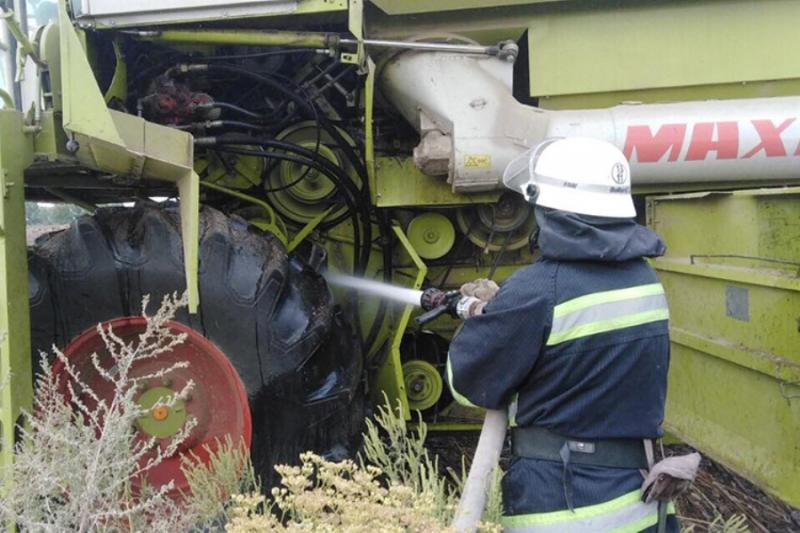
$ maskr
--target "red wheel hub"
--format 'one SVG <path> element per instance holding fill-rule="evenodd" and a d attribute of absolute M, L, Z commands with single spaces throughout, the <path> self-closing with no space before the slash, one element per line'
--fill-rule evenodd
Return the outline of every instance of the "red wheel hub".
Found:
<path fill-rule="evenodd" d="M 189 362 L 188 367 L 176 369 L 163 378 L 143 383 L 135 396 L 140 405 L 151 410 L 137 422 L 137 429 L 142 439 L 154 438 L 163 449 L 191 416 L 197 420 L 197 424 L 179 448 L 179 452 L 149 471 L 145 480 L 152 487 L 160 487 L 172 480 L 176 483 L 172 496 L 188 492 L 188 483 L 181 470 L 181 457 L 188 453 L 208 465 L 210 451 L 214 451 L 229 436 L 235 445 L 241 442 L 249 449 L 252 435 L 252 423 L 246 392 L 235 368 L 221 350 L 195 330 L 176 322 L 168 322 L 168 327 L 174 332 L 187 334 L 185 341 L 170 352 L 162 354 L 155 358 L 135 362 L 131 370 L 131 378 L 151 374 L 180 361 Z M 97 353 L 102 363 L 111 369 L 113 361 L 95 327 L 81 334 L 64 349 L 64 355 L 78 371 L 83 379 L 101 399 L 110 399 L 113 395 L 113 385 L 101 377 L 92 363 L 91 354 Z M 122 317 L 102 323 L 103 330 L 111 326 L 115 334 L 127 343 L 134 342 L 145 329 L 147 323 L 143 317 Z M 180 392 L 190 380 L 194 383 L 188 398 L 168 407 L 153 404 L 161 398 Z M 61 376 L 62 386 L 67 379 L 64 366 L 58 359 L 53 366 L 53 374 Z M 137 489 L 144 479 L 133 479 L 133 488 Z M 83 396 L 82 401 L 89 403 Z"/>

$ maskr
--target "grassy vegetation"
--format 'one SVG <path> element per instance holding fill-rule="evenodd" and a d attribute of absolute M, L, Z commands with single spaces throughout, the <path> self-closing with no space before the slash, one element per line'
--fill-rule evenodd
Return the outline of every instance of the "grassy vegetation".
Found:
<path fill-rule="evenodd" d="M 281 486 L 272 490 L 270 499 L 254 493 L 234 497 L 231 518 L 225 530 L 237 533 L 260 531 L 379 532 L 383 533 L 417 531 L 435 532 L 447 531 L 455 510 L 465 475 L 451 472 L 446 475 L 440 470 L 438 458 L 432 456 L 425 447 L 427 428 L 421 417 L 413 429 L 408 426 L 398 405 L 396 409 L 389 405 L 388 401 L 379 408 L 374 420 L 367 421 L 363 450 L 357 461 L 330 462 L 312 453 L 301 454 L 301 466 L 280 466 Z M 501 499 L 499 495 L 500 477 L 498 473 L 480 531 L 500 532 Z"/>
<path fill-rule="evenodd" d="M 98 329 L 114 362 L 110 367 L 94 358 L 95 367 L 115 391 L 113 398 L 101 401 L 60 351 L 41 356 L 42 373 L 37 377 L 34 410 L 26 415 L 28 424 L 22 431 L 13 467 L 0 472 L 0 481 L 10 487 L 0 500 L 0 525 L 14 523 L 26 531 L 164 531 L 227 531 L 233 533 L 296 531 L 361 533 L 430 532 L 448 531 L 466 474 L 441 468 L 437 457 L 426 448 L 427 427 L 420 417 L 412 427 L 402 416 L 400 407 L 387 401 L 366 424 L 362 452 L 353 460 L 334 462 L 311 452 L 301 454 L 298 465 L 277 466 L 282 481 L 266 495 L 262 493 L 246 448 L 227 439 L 210 450 L 208 464 L 191 455 L 184 456 L 182 466 L 191 490 L 177 499 L 169 495 L 172 485 L 134 490 L 135 483 L 177 450 L 195 423 L 191 418 L 181 432 L 158 447 L 154 439 L 143 439 L 134 431 L 136 419 L 145 413 L 135 400 L 140 381 L 168 377 L 169 373 L 190 363 L 183 361 L 143 377 L 129 371 L 138 360 L 156 358 L 185 340 L 166 326 L 186 298 L 166 297 L 156 315 L 147 315 L 147 300 L 142 306 L 148 329 L 135 341 L 126 343 L 109 330 Z M 740 533 L 749 530 L 743 514 L 724 519 L 718 515 L 712 522 L 689 521 L 686 531 Z M 501 501 L 499 469 L 495 476 L 481 526 L 483 532 L 500 532 Z M 61 361 L 67 372 L 55 377 L 50 369 L 52 357 Z M 173 402 L 190 393 L 190 386 L 163 402 Z"/>
<path fill-rule="evenodd" d="M 313 531 L 372 532 L 445 531 L 453 516 L 465 472 L 441 472 L 438 459 L 424 447 L 428 429 L 421 419 L 411 428 L 403 418 L 399 406 L 380 406 L 374 419 L 367 422 L 363 450 L 355 460 L 333 462 L 310 452 L 300 455 L 300 464 L 277 466 L 282 482 L 267 495 L 262 494 L 246 449 L 230 440 L 217 444 L 207 464 L 192 455 L 184 456 L 182 466 L 191 490 L 177 499 L 170 495 L 172 483 L 156 488 L 141 484 L 148 473 L 177 451 L 197 421 L 190 418 L 179 433 L 162 444 L 137 434 L 134 422 L 146 412 L 136 402 L 140 382 L 168 378 L 171 372 L 190 363 L 184 360 L 143 377 L 130 371 L 138 361 L 156 358 L 183 342 L 186 335 L 174 333 L 167 325 L 187 299 L 175 295 L 165 298 L 155 315 L 147 315 L 147 299 L 141 309 L 148 327 L 137 339 L 126 343 L 109 328 L 97 327 L 112 362 L 93 356 L 94 369 L 115 391 L 111 398 L 100 398 L 60 350 L 41 355 L 41 372 L 37 378 L 34 403 L 16 450 L 15 464 L 0 473 L 0 481 L 9 487 L 0 502 L 0 524 L 16 523 L 24 531 L 228 531 L 240 533 L 254 531 Z M 482 530 L 499 531 L 500 498 L 498 474 Z M 191 385 L 162 402 L 167 406 L 191 393 Z M 54 375 L 51 360 L 58 359 L 66 371 Z"/>

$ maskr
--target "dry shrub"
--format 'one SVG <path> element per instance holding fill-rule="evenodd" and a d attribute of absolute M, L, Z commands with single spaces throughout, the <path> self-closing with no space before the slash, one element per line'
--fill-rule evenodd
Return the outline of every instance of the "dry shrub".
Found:
<path fill-rule="evenodd" d="M 435 495 L 418 493 L 406 485 L 381 482 L 381 470 L 372 466 L 363 467 L 350 460 L 333 463 L 309 451 L 301 455 L 301 466 L 277 466 L 282 479 L 281 487 L 273 489 L 271 498 L 268 502 L 265 497 L 253 494 L 235 497 L 226 531 L 238 533 L 264 531 L 365 532 L 439 531 L 443 529 L 432 512 L 436 505 Z"/>
<path fill-rule="evenodd" d="M 359 533 L 363 532 L 396 533 L 413 531 L 428 532 L 447 532 L 457 504 L 459 492 L 465 476 L 444 476 L 439 468 L 437 457 L 432 457 L 424 445 L 428 427 L 420 418 L 414 432 L 406 423 L 399 408 L 394 409 L 387 404 L 379 408 L 374 422 L 368 420 L 362 457 L 357 461 L 330 462 L 312 453 L 302 454 L 300 466 L 276 466 L 281 476 L 281 486 L 272 490 L 271 499 L 255 493 L 238 495 L 233 498 L 226 530 L 232 533 L 248 533 L 260 531 L 301 531 Z M 499 518 L 501 513 L 500 478 L 498 469 L 491 491 L 481 531 L 500 531 Z"/>
<path fill-rule="evenodd" d="M 187 301 L 174 295 L 165 297 L 156 315 L 148 316 L 146 298 L 141 311 L 147 322 L 145 331 L 133 341 L 125 342 L 109 327 L 97 326 L 113 364 L 109 365 L 94 353 L 92 363 L 100 377 L 113 386 L 112 398 L 100 398 L 63 353 L 53 347 L 53 356 L 63 364 L 66 371 L 55 377 L 47 354 L 41 354 L 41 372 L 37 377 L 33 411 L 26 414 L 28 425 L 23 428 L 13 464 L 0 473 L 0 482 L 9 488 L 0 501 L 0 524 L 16 524 L 24 531 L 144 531 L 167 532 L 192 531 L 227 531 L 237 533 L 263 531 L 364 532 L 448 531 L 466 473 L 443 475 L 437 458 L 426 449 L 427 426 L 420 418 L 413 429 L 405 422 L 399 407 L 380 406 L 374 421 L 367 421 L 363 452 L 357 461 L 332 462 L 310 452 L 302 454 L 300 466 L 277 466 L 282 485 L 272 490 L 270 498 L 261 495 L 247 449 L 229 439 L 210 447 L 208 464 L 190 455 L 183 457 L 182 468 L 191 490 L 177 500 L 169 496 L 173 483 L 157 488 L 144 486 L 134 495 L 133 482 L 174 454 L 197 422 L 190 418 L 180 432 L 159 447 L 155 438 L 144 439 L 135 431 L 136 420 L 147 412 L 136 403 L 137 389 L 142 382 L 169 377 L 170 372 L 189 364 L 181 361 L 144 377 L 130 372 L 136 362 L 166 354 L 185 340 L 185 335 L 172 332 L 167 324 Z M 499 531 L 500 499 L 498 470 L 481 530 Z M 188 395 L 190 386 L 160 403 L 168 406 Z"/>
<path fill-rule="evenodd" d="M 251 461 L 249 449 L 241 441 L 236 445 L 228 435 L 224 440 L 215 442 L 214 446 L 205 446 L 208 459 L 204 462 L 192 455 L 183 455 L 181 469 L 188 483 L 189 491 L 182 495 L 183 512 L 191 517 L 195 525 L 194 530 L 203 531 L 221 530 L 225 522 L 230 518 L 228 510 L 231 505 L 230 499 L 232 494 L 253 493 L 260 493 L 260 484 Z"/>
<path fill-rule="evenodd" d="M 41 354 L 41 371 L 37 377 L 33 411 L 26 414 L 26 427 L 21 429 L 21 439 L 16 448 L 14 463 L 0 474 L 0 481 L 8 488 L 0 503 L 0 524 L 17 524 L 24 531 L 186 531 L 204 517 L 187 511 L 183 504 L 170 497 L 173 482 L 158 488 L 145 486 L 134 495 L 133 484 L 176 452 L 196 424 L 196 420 L 190 418 L 178 433 L 160 444 L 156 438 L 142 438 L 135 430 L 137 419 L 147 412 L 135 402 L 140 383 L 167 377 L 176 369 L 188 366 L 188 362 L 174 363 L 148 375 L 137 375 L 131 371 L 137 362 L 158 357 L 171 351 L 185 340 L 185 334 L 174 333 L 167 325 L 178 309 L 186 304 L 186 298 L 174 294 L 164 298 L 158 311 L 152 316 L 147 315 L 148 298 L 143 301 L 142 314 L 146 320 L 146 328 L 135 340 L 126 342 L 109 327 L 96 326 L 111 359 L 110 364 L 95 353 L 91 358 L 96 373 L 113 388 L 111 398 L 100 398 L 59 349 L 53 348 L 53 356 L 63 364 L 64 372 L 54 376 L 48 355 Z M 159 403 L 168 406 L 187 396 L 192 388 L 191 382 L 181 391 Z M 204 514 L 208 514 L 212 504 L 207 499 Z M 224 499 L 217 499 L 216 508 L 221 509 Z"/>

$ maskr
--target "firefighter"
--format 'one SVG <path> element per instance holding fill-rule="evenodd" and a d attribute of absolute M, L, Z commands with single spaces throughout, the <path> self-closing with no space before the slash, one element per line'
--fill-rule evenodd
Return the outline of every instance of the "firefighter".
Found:
<path fill-rule="evenodd" d="M 513 458 L 503 479 L 504 529 L 512 532 L 621 531 L 657 530 L 665 531 L 679 531 L 672 504 L 642 500 L 643 473 L 652 465 L 652 440 L 661 437 L 669 359 L 668 308 L 662 285 L 644 258 L 663 255 L 666 246 L 655 233 L 633 221 L 636 214 L 630 191 L 630 166 L 621 151 L 607 142 L 585 138 L 547 139 L 509 164 L 503 182 L 535 205 L 540 257 L 508 278 L 499 289 L 486 281 L 465 285 L 460 310 L 486 304 L 481 313 L 466 320 L 450 346 L 447 372 L 452 394 L 459 403 L 490 409 L 508 408 Z"/>

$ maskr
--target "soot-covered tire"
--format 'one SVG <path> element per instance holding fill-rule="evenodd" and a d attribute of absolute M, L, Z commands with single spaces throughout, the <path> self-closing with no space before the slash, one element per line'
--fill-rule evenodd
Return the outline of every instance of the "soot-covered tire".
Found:
<path fill-rule="evenodd" d="M 324 279 L 299 258 L 290 256 L 277 238 L 252 228 L 243 220 L 204 206 L 200 216 L 199 312 L 193 316 L 184 310 L 175 319 L 202 333 L 227 355 L 240 376 L 248 395 L 253 425 L 252 455 L 256 470 L 267 487 L 275 482 L 274 464 L 296 462 L 299 453 L 308 449 L 336 457 L 348 454 L 357 443 L 364 416 L 361 345 L 333 301 Z M 152 302 L 159 302 L 163 295 L 185 289 L 178 209 L 146 204 L 130 208 L 102 208 L 93 216 L 82 216 L 65 230 L 40 237 L 29 252 L 32 347 L 35 359 L 40 350 L 48 351 L 53 344 L 62 348 L 84 331 L 110 319 L 140 314 L 142 297 L 149 294 Z"/>

